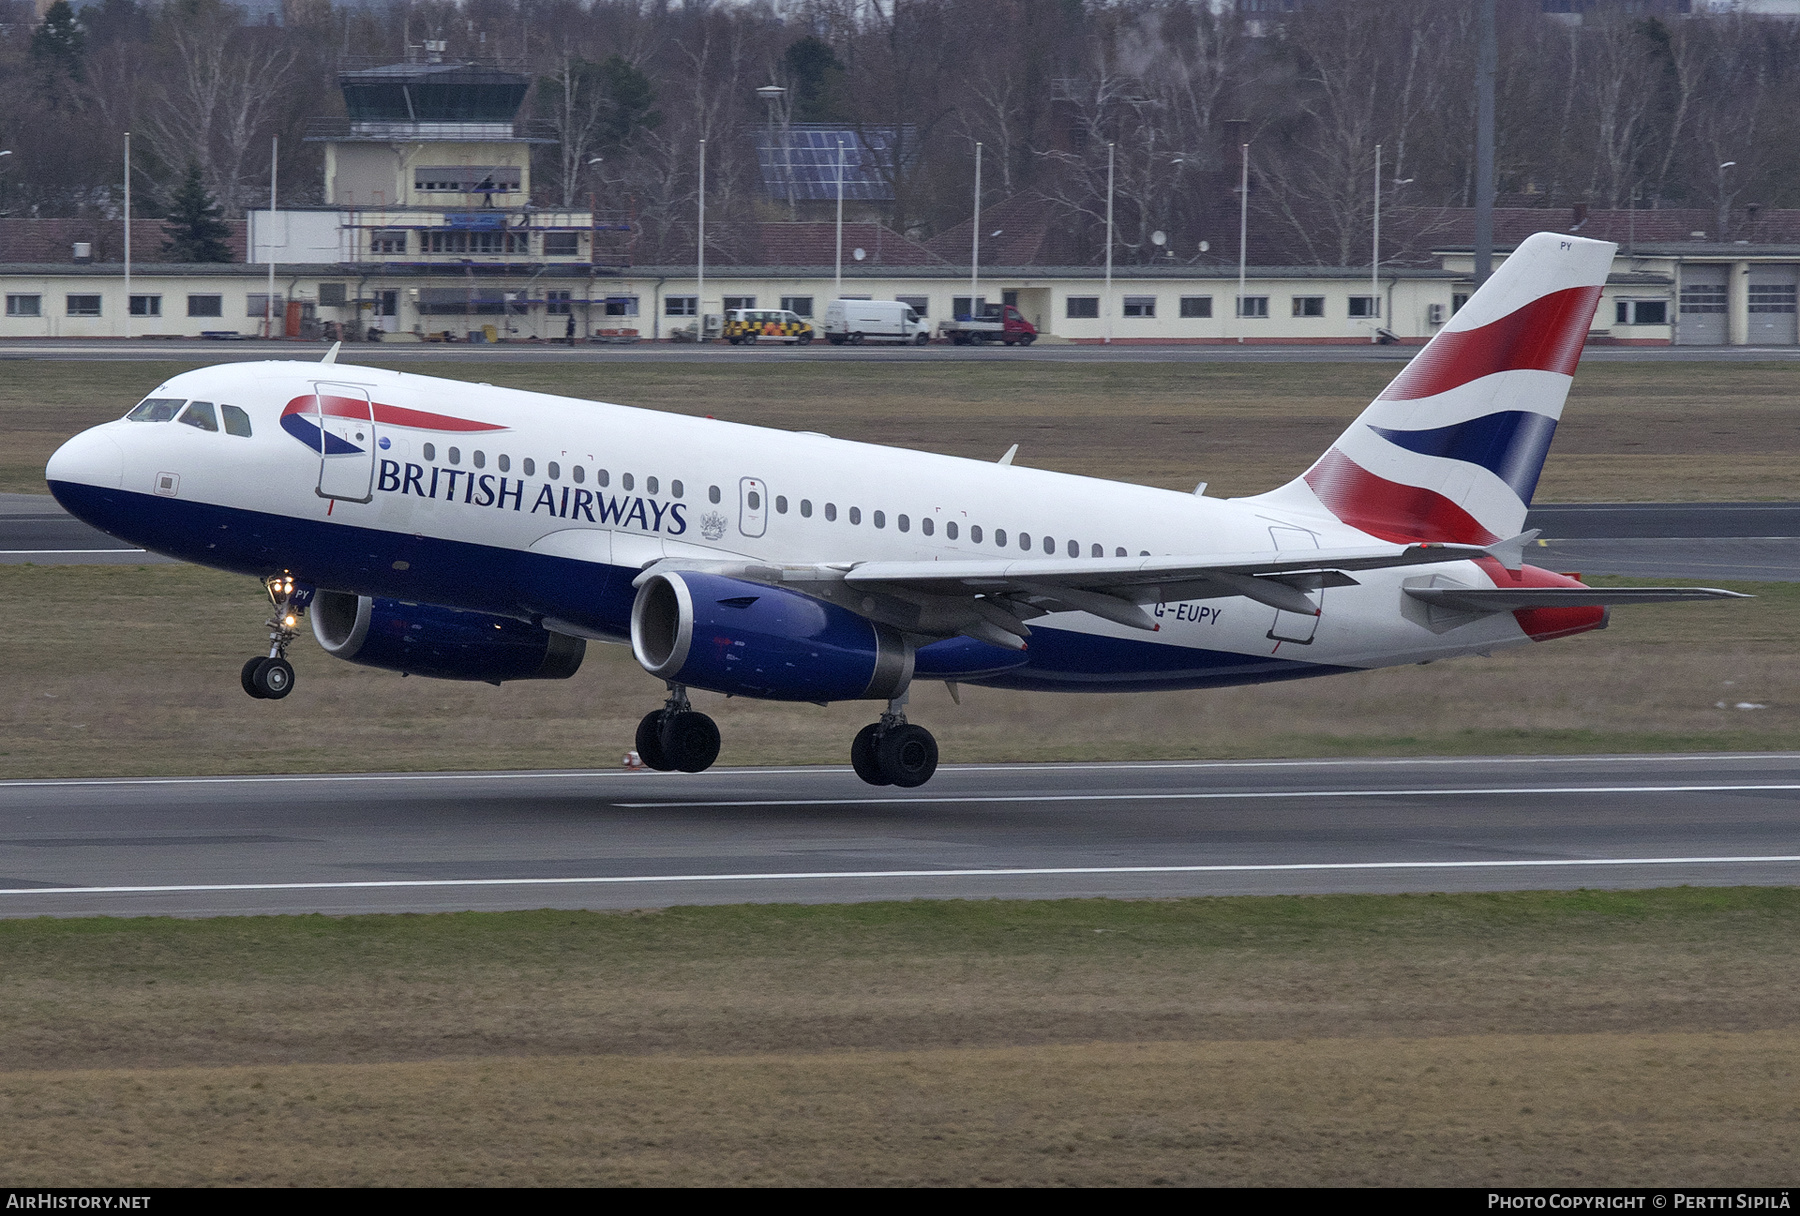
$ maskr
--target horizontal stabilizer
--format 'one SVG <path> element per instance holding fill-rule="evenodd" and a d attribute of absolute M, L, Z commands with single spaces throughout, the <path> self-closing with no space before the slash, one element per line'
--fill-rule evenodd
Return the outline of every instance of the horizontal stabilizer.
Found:
<path fill-rule="evenodd" d="M 1460 611 L 1494 613 L 1536 608 L 1563 608 L 1691 601 L 1753 597 L 1722 589 L 1681 587 L 1619 588 L 1578 587 L 1473 588 L 1445 587 L 1406 587 L 1406 594 L 1433 606 Z"/>

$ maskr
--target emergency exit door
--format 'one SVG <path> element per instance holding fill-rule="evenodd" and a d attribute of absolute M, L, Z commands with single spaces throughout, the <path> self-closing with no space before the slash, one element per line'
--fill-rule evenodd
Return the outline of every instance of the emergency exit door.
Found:
<path fill-rule="evenodd" d="M 376 442 L 370 398 L 361 387 L 316 382 L 310 419 L 319 430 L 320 473 L 316 492 L 320 497 L 367 503 L 372 497 Z"/>
<path fill-rule="evenodd" d="M 744 536 L 754 538 L 763 536 L 766 530 L 768 504 L 766 486 L 758 479 L 746 477 L 740 480 L 740 531 Z"/>
<path fill-rule="evenodd" d="M 1273 622 L 1266 636 L 1278 642 L 1310 644 L 1316 632 L 1319 618 L 1317 614 L 1308 614 L 1276 609 Z M 1268 530 L 1276 550 L 1285 554 L 1297 550 L 1316 550 L 1318 546 L 1317 535 L 1301 529 L 1272 527 Z M 1322 610 L 1323 587 L 1308 592 L 1309 598 Z"/>

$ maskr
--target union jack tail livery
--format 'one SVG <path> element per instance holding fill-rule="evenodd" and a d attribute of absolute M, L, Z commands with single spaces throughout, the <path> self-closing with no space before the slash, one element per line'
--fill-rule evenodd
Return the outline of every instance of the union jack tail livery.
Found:
<path fill-rule="evenodd" d="M 1525 240 L 1488 281 L 1302 477 L 1262 498 L 1291 508 L 1316 505 L 1359 530 L 1389 542 L 1440 541 L 1486 545 L 1520 533 L 1617 245 L 1541 232 Z"/>

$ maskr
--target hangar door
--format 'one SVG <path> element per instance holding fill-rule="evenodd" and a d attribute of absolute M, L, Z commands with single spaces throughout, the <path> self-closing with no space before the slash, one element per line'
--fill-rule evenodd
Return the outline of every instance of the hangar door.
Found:
<path fill-rule="evenodd" d="M 1755 345 L 1793 345 L 1800 339 L 1796 329 L 1797 313 L 1797 286 L 1800 282 L 1800 266 L 1790 265 L 1753 265 L 1749 270 L 1748 293 L 1748 343 Z"/>
<path fill-rule="evenodd" d="M 1727 340 L 1728 286 L 1729 266 L 1683 266 L 1681 270 L 1678 326 L 1675 343 L 1683 345 L 1724 345 Z"/>

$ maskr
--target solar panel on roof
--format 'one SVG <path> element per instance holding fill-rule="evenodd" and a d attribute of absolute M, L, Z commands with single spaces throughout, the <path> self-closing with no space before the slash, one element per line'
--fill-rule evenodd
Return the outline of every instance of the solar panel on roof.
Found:
<path fill-rule="evenodd" d="M 758 133 L 758 162 L 764 186 L 772 198 L 805 201 L 833 200 L 837 197 L 839 142 L 843 145 L 843 192 L 846 200 L 891 201 L 894 197 L 892 186 L 894 130 L 863 131 L 821 124 L 804 124 L 771 133 L 766 127 Z"/>

